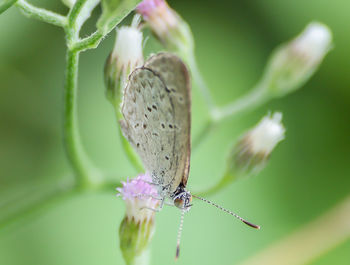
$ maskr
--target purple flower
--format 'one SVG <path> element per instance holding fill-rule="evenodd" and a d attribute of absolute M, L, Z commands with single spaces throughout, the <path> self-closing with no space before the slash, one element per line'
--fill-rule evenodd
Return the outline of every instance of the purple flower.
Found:
<path fill-rule="evenodd" d="M 141 208 L 150 208 L 154 209 L 158 207 L 160 201 L 154 198 L 160 197 L 159 196 L 155 185 L 149 184 L 152 180 L 148 174 L 144 174 L 130 180 L 129 179 L 125 182 L 122 182 L 123 186 L 122 188 L 117 188 L 118 194 L 116 195 L 122 197 L 126 204 L 126 215 L 129 220 L 133 219 L 137 222 L 149 221 L 154 218 L 155 212 L 151 210 Z"/>
<path fill-rule="evenodd" d="M 166 2 L 163 0 L 143 0 L 137 7 L 137 11 L 141 14 L 142 14 L 145 19 L 146 21 L 152 13 L 158 8 L 164 8 L 165 5 L 166 7 Z"/>
<path fill-rule="evenodd" d="M 189 27 L 185 21 L 169 6 L 165 0 L 144 0 L 136 8 L 137 12 L 141 14 L 154 34 L 161 42 L 167 49 L 177 52 L 186 52 L 193 48 L 193 39 L 191 31 Z"/>

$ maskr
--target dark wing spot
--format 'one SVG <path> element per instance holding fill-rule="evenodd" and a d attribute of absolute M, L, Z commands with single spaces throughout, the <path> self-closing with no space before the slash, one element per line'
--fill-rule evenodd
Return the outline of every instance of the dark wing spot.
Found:
<path fill-rule="evenodd" d="M 165 124 L 163 123 L 162 122 L 161 126 L 164 130 L 165 127 Z"/>
<path fill-rule="evenodd" d="M 147 124 L 143 124 L 143 128 L 146 129 L 147 128 Z"/>
<path fill-rule="evenodd" d="M 164 159 L 169 160 L 169 157 L 167 156 L 164 157 L 166 158 Z"/>
<path fill-rule="evenodd" d="M 147 110 L 150 112 L 153 110 L 149 107 L 147 107 Z"/>
<path fill-rule="evenodd" d="M 155 110 L 157 110 L 157 106 L 156 105 L 152 105 L 152 108 Z"/>
<path fill-rule="evenodd" d="M 171 124 L 169 124 L 169 128 L 171 128 L 172 130 L 173 126 L 172 124 Z"/>
<path fill-rule="evenodd" d="M 135 146 L 139 147 L 140 145 L 140 143 L 136 143 L 138 144 Z"/>

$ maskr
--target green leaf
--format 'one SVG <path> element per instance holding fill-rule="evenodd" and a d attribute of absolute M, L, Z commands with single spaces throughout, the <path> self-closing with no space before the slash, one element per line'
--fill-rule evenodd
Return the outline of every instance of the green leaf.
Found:
<path fill-rule="evenodd" d="M 136 6 L 143 0 L 102 0 L 102 14 L 97 23 L 97 27 L 100 32 L 104 35 L 108 34 L 113 28 L 117 25 L 132 11 L 136 8 Z"/>
<path fill-rule="evenodd" d="M 5 11 L 10 7 L 15 4 L 17 0 L 0 0 L 0 14 L 1 14 Z"/>

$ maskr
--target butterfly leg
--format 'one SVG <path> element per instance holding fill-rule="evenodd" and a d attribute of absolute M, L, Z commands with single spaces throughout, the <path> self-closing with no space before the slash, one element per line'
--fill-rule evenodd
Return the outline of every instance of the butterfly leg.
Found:
<path fill-rule="evenodd" d="M 165 198 L 164 196 L 161 200 L 161 202 L 158 208 L 155 209 L 150 207 L 143 207 L 139 209 L 141 210 L 146 209 L 151 210 L 155 212 L 157 212 L 161 211 L 162 207 L 163 208 L 165 202 Z"/>
<path fill-rule="evenodd" d="M 147 184 L 155 186 L 159 186 L 159 184 L 157 183 L 152 182 L 144 180 L 142 181 L 146 183 L 147 183 Z"/>
<path fill-rule="evenodd" d="M 137 194 L 133 197 L 142 198 L 146 198 L 144 197 L 148 198 L 146 197 L 151 198 L 157 200 L 163 200 L 163 198 L 156 197 L 152 195 L 148 194 Z"/>

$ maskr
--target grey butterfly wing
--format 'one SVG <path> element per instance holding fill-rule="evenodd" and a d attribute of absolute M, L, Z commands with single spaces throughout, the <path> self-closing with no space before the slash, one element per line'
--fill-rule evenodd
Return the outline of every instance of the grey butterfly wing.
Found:
<path fill-rule="evenodd" d="M 186 186 L 189 172 L 190 156 L 190 128 L 191 118 L 190 107 L 191 103 L 190 92 L 190 84 L 188 70 L 181 60 L 177 56 L 166 53 L 160 53 L 150 58 L 142 68 L 137 69 L 130 75 L 128 83 L 125 90 L 122 105 L 122 112 L 125 120 L 121 122 L 123 132 L 140 156 L 145 168 L 152 175 L 152 181 L 171 193 L 175 191 L 180 184 Z"/>

